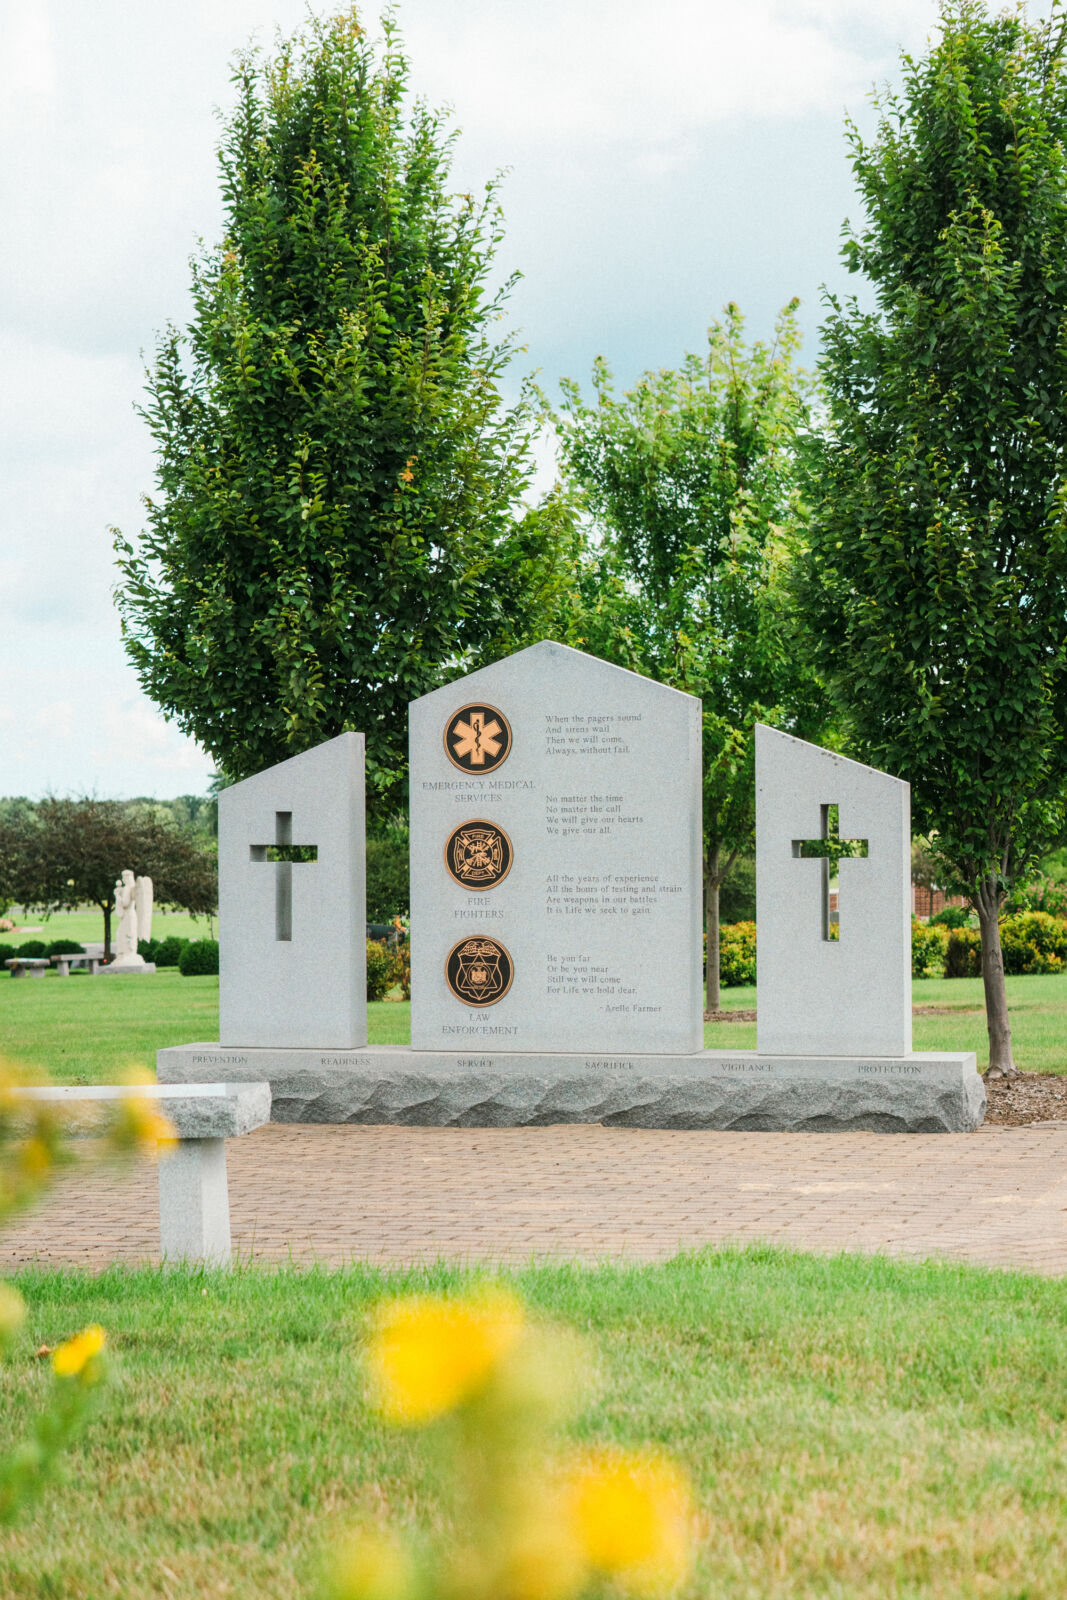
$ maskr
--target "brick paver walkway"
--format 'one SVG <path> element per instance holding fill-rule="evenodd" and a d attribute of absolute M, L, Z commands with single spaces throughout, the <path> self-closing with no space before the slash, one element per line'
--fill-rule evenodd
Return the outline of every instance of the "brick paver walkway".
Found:
<path fill-rule="evenodd" d="M 936 1255 L 1053 1273 L 1067 1273 L 1067 1121 L 1020 1128 L 988 1127 L 973 1135 L 781 1134 L 636 1131 L 585 1125 L 513 1130 L 270 1126 L 228 1144 L 233 1237 L 242 1256 L 261 1260 L 414 1262 L 442 1258 L 517 1262 L 550 1255 L 591 1261 L 608 1257 L 654 1260 L 709 1242 L 767 1240 L 805 1249 L 881 1251 L 914 1258 Z M 100 1169 L 68 1177 L 43 1205 L 0 1235 L 0 1269 L 27 1263 L 102 1265 L 159 1258 L 154 1169 L 144 1163 L 121 1174 Z"/>

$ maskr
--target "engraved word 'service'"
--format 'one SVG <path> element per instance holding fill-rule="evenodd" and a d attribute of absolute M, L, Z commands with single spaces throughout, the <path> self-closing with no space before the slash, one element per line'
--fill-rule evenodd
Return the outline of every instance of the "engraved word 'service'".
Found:
<path fill-rule="evenodd" d="M 513 964 L 507 948 L 497 940 L 476 936 L 461 941 L 453 947 L 446 962 L 445 974 L 450 990 L 464 1004 L 477 1007 L 485 1007 L 495 1004 L 507 994 L 513 980 Z"/>
<path fill-rule="evenodd" d="M 450 718 L 445 730 L 444 745 L 450 761 L 461 770 L 476 774 L 485 774 L 500 766 L 511 752 L 512 728 L 502 712 L 490 705 L 470 704 L 463 707 Z"/>
<path fill-rule="evenodd" d="M 476 819 L 461 824 L 451 833 L 445 848 L 445 865 L 454 881 L 469 890 L 480 891 L 489 889 L 502 882 L 512 867 L 513 851 L 510 838 L 500 827 L 486 820 Z"/>

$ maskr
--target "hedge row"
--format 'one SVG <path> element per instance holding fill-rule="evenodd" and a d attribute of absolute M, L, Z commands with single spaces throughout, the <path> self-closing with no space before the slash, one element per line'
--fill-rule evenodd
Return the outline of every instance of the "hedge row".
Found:
<path fill-rule="evenodd" d="M 1001 920 L 1000 929 L 1004 968 L 1009 975 L 1059 973 L 1067 967 L 1067 921 L 1040 911 L 1020 912 Z M 925 923 L 912 918 L 912 973 L 915 978 L 981 976 L 981 944 L 979 930 L 965 926 L 951 927 L 939 922 Z M 725 925 L 720 929 L 720 981 L 724 987 L 756 984 L 756 924 L 751 921 Z"/>
<path fill-rule="evenodd" d="M 50 958 L 55 955 L 84 953 L 83 945 L 69 939 L 58 939 L 49 943 L 39 940 L 26 941 L 17 946 L 6 943 L 0 943 L 0 970 L 7 960 L 17 958 Z"/>

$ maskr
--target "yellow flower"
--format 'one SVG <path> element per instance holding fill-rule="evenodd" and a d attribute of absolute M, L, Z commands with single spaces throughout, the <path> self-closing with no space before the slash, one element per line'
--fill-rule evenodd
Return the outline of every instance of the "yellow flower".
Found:
<path fill-rule="evenodd" d="M 52 1356 L 53 1371 L 60 1377 L 83 1377 L 84 1381 L 92 1381 L 94 1375 L 94 1363 L 106 1345 L 106 1335 L 103 1329 L 97 1325 L 92 1325 L 58 1346 Z"/>
<path fill-rule="evenodd" d="M 9 1284 L 0 1281 L 0 1349 L 9 1344 L 24 1322 L 26 1314 L 25 1304 L 20 1294 Z"/>
<path fill-rule="evenodd" d="M 691 1513 L 687 1484 L 678 1469 L 663 1457 L 605 1452 L 587 1458 L 570 1476 L 569 1489 L 570 1511 L 580 1540 L 590 1565 L 636 1591 L 647 1592 L 672 1588 L 685 1577 L 690 1557 L 688 1525 Z"/>
<path fill-rule="evenodd" d="M 131 1095 L 123 1099 L 117 1131 L 118 1140 L 123 1145 L 132 1145 L 152 1153 L 158 1149 L 172 1147 L 178 1142 L 176 1130 L 172 1122 L 158 1110 L 153 1102 L 143 1096 Z"/>
<path fill-rule="evenodd" d="M 25 1141 L 19 1150 L 20 1166 L 25 1174 L 34 1179 L 42 1177 L 49 1169 L 53 1162 L 52 1152 L 41 1137 L 34 1135 Z"/>
<path fill-rule="evenodd" d="M 484 1388 L 501 1362 L 515 1348 L 523 1329 L 523 1308 L 512 1295 L 496 1289 L 460 1300 L 439 1296 L 418 1296 L 386 1303 L 379 1309 L 368 1352 L 373 1397 L 380 1413 L 394 1423 L 412 1425 L 424 1424 L 450 1411 Z"/>
<path fill-rule="evenodd" d="M 343 1545 L 331 1567 L 326 1588 L 331 1600 L 405 1600 L 412 1590 L 412 1567 L 408 1554 L 394 1537 L 376 1532 L 366 1531 L 354 1535 Z"/>
<path fill-rule="evenodd" d="M 567 1600 L 581 1589 L 587 1574 L 587 1564 L 572 1528 L 558 1515 L 514 1531 L 505 1556 L 496 1575 L 495 1592 L 509 1596 L 507 1600 Z"/>

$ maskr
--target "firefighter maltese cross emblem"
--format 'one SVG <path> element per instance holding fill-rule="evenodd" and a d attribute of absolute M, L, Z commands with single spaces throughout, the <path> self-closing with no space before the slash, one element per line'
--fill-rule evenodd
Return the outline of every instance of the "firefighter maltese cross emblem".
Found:
<path fill-rule="evenodd" d="M 451 992 L 464 1004 L 475 1007 L 487 1007 L 500 1001 L 510 988 L 514 976 L 510 954 L 501 943 L 491 938 L 476 936 L 464 940 L 454 946 L 446 961 L 445 976 Z"/>
<path fill-rule="evenodd" d="M 512 733 L 508 719 L 497 709 L 487 705 L 471 704 L 462 708 L 450 718 L 444 733 L 444 747 L 451 762 L 462 771 L 483 775 L 491 772 L 505 761 L 511 749 Z"/>
<path fill-rule="evenodd" d="M 492 888 L 506 877 L 511 868 L 513 855 L 510 838 L 503 830 L 489 821 L 478 819 L 460 824 L 449 837 L 444 854 L 447 870 L 454 881 L 469 890 L 480 891 Z"/>

